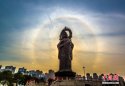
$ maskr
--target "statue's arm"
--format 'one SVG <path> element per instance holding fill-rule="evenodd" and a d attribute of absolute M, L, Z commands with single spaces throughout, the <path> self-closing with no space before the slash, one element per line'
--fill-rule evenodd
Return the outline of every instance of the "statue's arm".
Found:
<path fill-rule="evenodd" d="M 65 45 L 71 41 L 69 40 L 65 41 L 67 42 L 61 44 L 60 42 L 57 46 L 59 48 L 60 48 L 64 46 Z"/>

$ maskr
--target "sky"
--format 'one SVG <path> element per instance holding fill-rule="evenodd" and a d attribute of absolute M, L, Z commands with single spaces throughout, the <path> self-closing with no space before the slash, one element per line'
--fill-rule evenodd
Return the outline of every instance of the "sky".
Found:
<path fill-rule="evenodd" d="M 108 74 L 109 73 L 116 73 L 120 75 L 125 76 L 125 18 L 125 0 L 17 0 L 0 0 L 0 64 L 4 66 L 8 65 L 12 65 L 18 67 L 24 67 L 30 70 L 32 69 L 36 70 L 37 69 L 41 70 L 46 73 L 49 69 L 53 69 L 54 71 L 58 71 L 59 64 L 58 55 L 57 45 L 59 41 L 59 35 L 62 29 L 66 26 L 72 30 L 73 34 L 72 41 L 74 44 L 73 54 L 72 67 L 73 71 L 79 74 L 83 74 L 83 70 L 82 67 L 85 66 L 86 68 L 86 72 L 93 73 L 97 73 L 99 74 L 104 73 Z"/>

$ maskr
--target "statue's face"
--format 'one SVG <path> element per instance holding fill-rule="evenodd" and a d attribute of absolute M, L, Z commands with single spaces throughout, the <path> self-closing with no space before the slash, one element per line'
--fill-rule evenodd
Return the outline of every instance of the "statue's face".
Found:
<path fill-rule="evenodd" d="M 67 38 L 68 36 L 66 32 L 65 31 L 61 33 L 63 34 L 61 34 L 62 38 Z"/>

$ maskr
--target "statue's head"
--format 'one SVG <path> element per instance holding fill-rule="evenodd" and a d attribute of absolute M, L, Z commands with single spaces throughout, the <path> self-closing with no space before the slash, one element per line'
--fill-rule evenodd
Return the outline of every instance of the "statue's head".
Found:
<path fill-rule="evenodd" d="M 62 31 L 60 35 L 60 40 L 64 38 L 70 38 L 71 40 L 72 35 L 72 31 L 67 27 L 65 27 Z M 68 35 L 66 31 L 70 32 L 69 33 L 69 37 Z"/>
<path fill-rule="evenodd" d="M 60 39 L 67 38 L 68 36 L 66 32 L 67 31 L 62 31 L 60 35 L 61 35 Z"/>

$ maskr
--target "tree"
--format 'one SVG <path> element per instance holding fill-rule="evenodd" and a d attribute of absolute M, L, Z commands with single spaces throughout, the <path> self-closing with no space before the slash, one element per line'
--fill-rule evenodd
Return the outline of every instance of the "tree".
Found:
<path fill-rule="evenodd" d="M 23 74 L 21 73 L 15 73 L 14 76 L 14 81 L 17 85 L 18 82 L 20 84 L 23 79 L 25 78 Z"/>
<path fill-rule="evenodd" d="M 13 81 L 13 75 L 11 71 L 4 71 L 0 73 L 0 78 L 1 84 L 5 85 L 4 84 L 6 83 L 10 86 L 12 85 Z"/>

